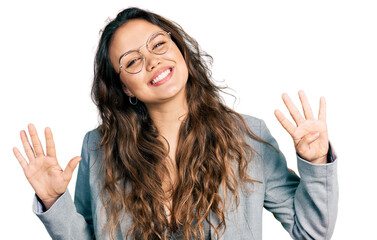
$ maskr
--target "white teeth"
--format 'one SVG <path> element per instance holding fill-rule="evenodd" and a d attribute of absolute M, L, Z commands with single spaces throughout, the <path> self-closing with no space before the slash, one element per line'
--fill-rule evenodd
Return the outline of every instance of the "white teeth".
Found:
<path fill-rule="evenodd" d="M 171 71 L 172 70 L 168 69 L 167 70 L 163 72 L 150 82 L 153 84 L 155 84 L 166 77 Z"/>

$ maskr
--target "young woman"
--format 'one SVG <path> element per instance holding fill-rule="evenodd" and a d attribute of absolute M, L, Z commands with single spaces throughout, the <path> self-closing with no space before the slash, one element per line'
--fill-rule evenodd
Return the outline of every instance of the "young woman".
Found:
<path fill-rule="evenodd" d="M 84 139 L 81 157 L 74 157 L 63 171 L 56 159 L 54 142 L 50 128 L 46 128 L 46 155 L 43 150 L 34 125 L 28 125 L 32 145 L 30 145 L 25 131 L 21 131 L 21 139 L 29 162 L 27 162 L 18 149 L 14 147 L 14 153 L 36 193 L 34 211 L 44 224 L 53 239 L 261 239 L 262 207 L 272 212 L 294 239 L 330 239 L 336 219 L 338 193 L 335 156 L 331 153 L 327 134 L 325 100 L 321 98 L 318 119 L 315 119 L 304 93 L 299 93 L 305 116 L 301 115 L 288 96 L 283 94 L 283 99 L 296 124 L 292 124 L 279 110 L 275 112 L 276 117 L 294 140 L 301 179 L 287 169 L 286 162 L 275 141 L 262 120 L 239 114 L 225 106 L 219 95 L 221 89 L 212 82 L 206 59 L 211 57 L 200 51 L 198 44 L 176 24 L 156 14 L 135 8 L 129 8 L 119 13 L 116 18 L 107 25 L 102 33 L 95 60 L 95 74 L 92 92 L 93 99 L 99 110 L 102 121 L 98 128 L 87 133 Z M 67 189 L 72 173 L 80 161 L 74 203 Z"/>

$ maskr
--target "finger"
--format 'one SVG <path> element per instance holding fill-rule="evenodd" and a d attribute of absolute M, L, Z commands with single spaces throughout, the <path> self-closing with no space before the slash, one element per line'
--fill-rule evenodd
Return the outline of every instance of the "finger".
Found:
<path fill-rule="evenodd" d="M 285 117 L 283 113 L 278 110 L 275 110 L 275 115 L 278 120 L 286 131 L 292 136 L 296 129 L 296 126 L 295 126 Z"/>
<path fill-rule="evenodd" d="M 65 180 L 70 181 L 71 178 L 74 171 L 78 164 L 81 161 L 81 157 L 77 156 L 70 160 L 70 161 L 67 165 L 63 173 L 63 176 Z"/>
<path fill-rule="evenodd" d="M 35 158 L 35 154 L 30 144 L 25 131 L 23 129 L 20 133 L 21 140 L 27 157 L 29 160 L 29 162 L 33 161 Z"/>
<path fill-rule="evenodd" d="M 284 93 L 282 96 L 284 103 L 288 109 L 290 113 L 290 114 L 297 125 L 298 125 L 305 120 L 304 119 L 299 111 L 292 101 L 288 95 L 289 94 Z"/>
<path fill-rule="evenodd" d="M 36 130 L 34 125 L 29 123 L 28 128 L 30 136 L 32 142 L 36 157 L 40 157 L 44 156 L 44 154 L 42 146 L 40 141 Z"/>
<path fill-rule="evenodd" d="M 299 97 L 302 104 L 303 109 L 304 113 L 306 119 L 310 119 L 313 120 L 314 118 L 314 116 L 311 107 L 305 94 L 303 90 L 300 90 L 299 93 Z"/>
<path fill-rule="evenodd" d="M 309 145 L 319 138 L 320 134 L 319 132 L 313 132 L 315 133 L 310 133 L 305 136 L 302 140 L 303 141 L 308 145 Z"/>
<path fill-rule="evenodd" d="M 22 155 L 20 151 L 19 152 L 18 148 L 14 147 L 13 150 L 13 152 L 19 163 L 23 169 L 24 173 L 25 172 L 28 166 L 28 164 L 26 160 Z"/>
<path fill-rule="evenodd" d="M 298 142 L 295 148 L 298 153 L 301 153 L 307 151 L 309 148 L 310 150 L 310 144 L 312 143 L 319 138 L 319 132 L 313 132 L 315 133 L 310 133 L 306 135 L 298 141 Z M 305 159 L 305 156 L 301 156 L 304 157 Z"/>
<path fill-rule="evenodd" d="M 45 128 L 46 147 L 46 151 L 47 155 L 48 156 L 56 158 L 56 154 L 55 145 L 53 138 L 52 132 L 50 128 L 46 127 L 48 128 Z"/>
<path fill-rule="evenodd" d="M 321 120 L 326 121 L 326 101 L 324 97 L 321 97 L 320 100 L 320 105 L 318 119 Z"/>

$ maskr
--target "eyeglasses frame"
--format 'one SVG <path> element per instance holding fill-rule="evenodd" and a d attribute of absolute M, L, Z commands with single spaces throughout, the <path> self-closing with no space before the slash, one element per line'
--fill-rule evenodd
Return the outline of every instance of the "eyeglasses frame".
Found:
<path fill-rule="evenodd" d="M 147 39 L 146 43 L 137 50 L 132 50 L 128 51 L 120 56 L 119 61 L 119 76 L 121 73 L 122 68 L 125 72 L 126 72 L 130 74 L 136 74 L 140 72 L 145 64 L 145 56 L 141 53 L 141 49 L 145 47 L 146 47 L 149 52 L 156 55 L 162 55 L 166 53 L 170 48 L 171 42 L 172 41 L 171 37 L 171 33 L 163 30 L 154 33 Z M 149 49 L 148 44 L 152 37 L 162 32 L 166 33 L 169 37 L 169 39 L 170 39 L 168 48 L 166 52 L 159 54 L 156 53 Z M 143 62 L 143 64 L 141 68 L 138 72 L 130 72 L 125 69 L 122 65 L 121 62 L 123 57 L 133 52 L 137 52 L 141 55 Z"/>

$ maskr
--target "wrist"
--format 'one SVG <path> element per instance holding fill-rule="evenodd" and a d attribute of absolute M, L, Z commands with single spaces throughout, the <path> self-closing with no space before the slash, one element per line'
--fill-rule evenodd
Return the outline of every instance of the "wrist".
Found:
<path fill-rule="evenodd" d="M 46 211 L 51 208 L 51 207 L 56 201 L 59 197 L 54 198 L 42 199 L 36 194 L 36 196 L 39 201 L 42 205 L 43 209 L 43 211 Z"/>
<path fill-rule="evenodd" d="M 324 156 L 314 160 L 310 161 L 312 164 L 326 164 L 327 162 L 327 155 Z"/>

